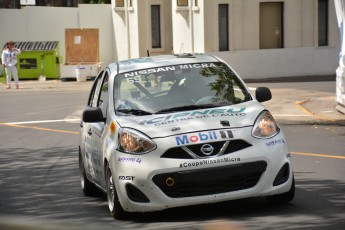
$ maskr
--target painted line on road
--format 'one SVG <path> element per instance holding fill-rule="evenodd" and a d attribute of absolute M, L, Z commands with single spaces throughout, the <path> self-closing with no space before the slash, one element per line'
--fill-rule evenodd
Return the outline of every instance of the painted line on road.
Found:
<path fill-rule="evenodd" d="M 331 121 L 332 122 L 336 122 L 336 120 L 332 119 L 319 115 L 316 114 L 310 111 L 303 106 L 303 104 L 309 101 L 309 98 L 308 100 L 296 101 L 295 103 L 298 107 L 300 110 L 309 115 L 317 118 L 323 120 Z"/>
<path fill-rule="evenodd" d="M 299 152 L 291 152 L 291 154 L 298 155 L 310 156 L 317 157 L 331 158 L 336 159 L 345 159 L 345 156 L 334 155 L 322 154 L 309 153 Z"/>
<path fill-rule="evenodd" d="M 67 122 L 80 121 L 80 119 L 60 119 L 58 120 L 46 120 L 36 121 L 32 121 L 16 122 L 12 122 L 6 123 L 4 124 L 14 125 L 31 124 L 48 123 L 63 122 Z"/>
<path fill-rule="evenodd" d="M 38 127 L 34 126 L 27 126 L 15 124 L 4 123 L 0 123 L 0 125 L 5 126 L 20 128 L 32 129 L 37 130 L 46 131 L 62 133 L 74 134 L 78 135 L 81 133 L 77 132 L 62 130 L 54 129 Z"/>

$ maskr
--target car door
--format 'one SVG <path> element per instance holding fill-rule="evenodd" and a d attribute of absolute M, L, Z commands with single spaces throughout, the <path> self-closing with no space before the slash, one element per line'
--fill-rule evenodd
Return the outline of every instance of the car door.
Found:
<path fill-rule="evenodd" d="M 105 141 L 105 128 L 108 110 L 109 87 L 108 86 L 109 75 L 108 71 L 104 71 L 99 90 L 94 93 L 98 93 L 97 99 L 95 106 L 101 109 L 104 118 L 104 122 L 91 123 L 90 130 L 91 131 L 89 135 L 92 136 L 92 148 L 91 163 L 94 170 L 94 179 L 101 187 L 104 183 L 103 150 L 103 144 Z"/>
<path fill-rule="evenodd" d="M 86 172 L 92 181 L 97 182 L 98 174 L 99 174 L 98 170 L 99 166 L 96 165 L 99 164 L 98 159 L 97 153 L 98 149 L 97 143 L 99 142 L 99 137 L 95 131 L 96 130 L 102 129 L 102 125 L 104 127 L 104 122 L 94 123 L 89 123 L 83 122 L 82 125 L 84 140 L 84 144 L 85 154 L 84 159 Z M 90 107 L 98 107 L 99 103 L 100 93 L 102 86 L 104 78 L 104 71 L 102 71 L 97 76 L 93 85 L 89 98 L 87 106 Z"/>

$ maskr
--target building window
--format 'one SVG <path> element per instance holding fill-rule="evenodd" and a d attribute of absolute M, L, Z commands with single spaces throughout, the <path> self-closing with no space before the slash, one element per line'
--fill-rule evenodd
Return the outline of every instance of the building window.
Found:
<path fill-rule="evenodd" d="M 116 0 L 115 3 L 115 7 L 124 7 L 124 0 Z"/>
<path fill-rule="evenodd" d="M 219 4 L 219 19 L 218 17 L 219 23 L 218 22 L 219 27 L 219 51 L 228 51 L 229 49 L 229 25 L 228 4 Z"/>
<path fill-rule="evenodd" d="M 160 13 L 160 5 L 151 5 L 151 32 L 152 44 L 152 48 L 162 48 L 161 42 L 161 38 Z"/>
<path fill-rule="evenodd" d="M 328 44 L 328 0 L 319 0 L 318 3 L 318 45 L 321 46 L 327 46 Z"/>
<path fill-rule="evenodd" d="M 194 0 L 194 6 L 197 7 L 198 7 L 198 0 Z"/>
<path fill-rule="evenodd" d="M 177 0 L 177 6 L 188 6 L 188 0 Z"/>

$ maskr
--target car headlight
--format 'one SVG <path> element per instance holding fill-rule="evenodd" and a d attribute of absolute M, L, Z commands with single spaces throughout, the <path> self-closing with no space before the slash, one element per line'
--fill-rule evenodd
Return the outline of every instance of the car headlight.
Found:
<path fill-rule="evenodd" d="M 274 136 L 279 133 L 280 130 L 272 115 L 267 111 L 263 111 L 257 118 L 252 131 L 252 135 L 257 138 L 270 138 Z"/>
<path fill-rule="evenodd" d="M 155 143 L 146 136 L 143 134 L 137 131 L 130 129 L 125 129 L 127 128 L 119 130 L 119 136 L 118 134 L 119 141 L 118 150 L 126 153 L 133 154 L 144 154 L 149 152 L 155 149 L 156 147 Z"/>

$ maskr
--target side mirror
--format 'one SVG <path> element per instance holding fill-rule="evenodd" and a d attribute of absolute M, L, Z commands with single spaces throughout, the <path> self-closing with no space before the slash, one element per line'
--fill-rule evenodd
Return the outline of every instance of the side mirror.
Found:
<path fill-rule="evenodd" d="M 83 122 L 92 123 L 103 122 L 105 121 L 105 117 L 104 119 L 101 109 L 97 107 L 88 107 L 83 111 L 82 118 Z"/>
<path fill-rule="evenodd" d="M 256 87 L 255 94 L 257 101 L 262 102 L 268 101 L 271 100 L 272 96 L 270 89 L 266 87 L 258 87 L 257 89 Z"/>

